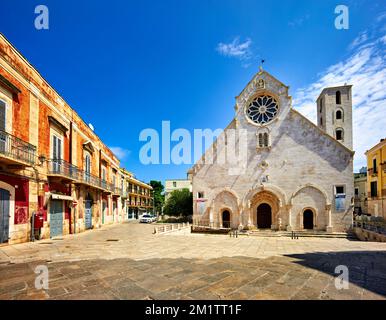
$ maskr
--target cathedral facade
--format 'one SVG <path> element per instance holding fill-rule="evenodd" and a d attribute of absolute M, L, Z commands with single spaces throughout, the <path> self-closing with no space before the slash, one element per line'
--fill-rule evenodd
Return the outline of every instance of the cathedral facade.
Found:
<path fill-rule="evenodd" d="M 288 87 L 265 71 L 260 70 L 236 99 L 235 117 L 204 155 L 188 172 L 192 181 L 193 201 L 193 216 L 194 224 L 217 228 L 291 230 L 312 230 L 332 232 L 344 232 L 352 225 L 352 219 L 354 190 L 353 173 L 352 128 L 352 106 L 351 85 L 326 88 L 322 90 L 316 102 L 317 114 L 317 126 L 293 108 Z M 219 154 L 227 154 L 230 148 L 239 155 L 237 169 L 230 161 L 219 161 Z M 231 136 L 227 132 L 237 132 Z"/>

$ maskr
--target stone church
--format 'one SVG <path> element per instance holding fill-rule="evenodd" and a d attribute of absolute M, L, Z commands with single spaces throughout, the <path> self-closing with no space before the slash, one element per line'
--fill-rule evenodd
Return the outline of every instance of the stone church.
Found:
<path fill-rule="evenodd" d="M 236 99 L 235 117 L 197 163 L 189 170 L 188 175 L 192 181 L 193 201 L 193 224 L 215 228 L 291 230 L 311 230 L 333 232 L 345 232 L 352 223 L 353 201 L 354 193 L 353 176 L 352 105 L 351 85 L 325 88 L 321 92 L 316 102 L 317 114 L 317 126 L 293 108 L 289 88 L 264 70 L 260 70 Z M 234 148 L 243 154 L 244 165 L 243 170 L 234 171 L 231 163 L 218 161 L 218 155 L 230 145 L 227 132 L 232 131 L 245 132 L 244 147 L 240 149 L 241 135 L 234 139 Z"/>

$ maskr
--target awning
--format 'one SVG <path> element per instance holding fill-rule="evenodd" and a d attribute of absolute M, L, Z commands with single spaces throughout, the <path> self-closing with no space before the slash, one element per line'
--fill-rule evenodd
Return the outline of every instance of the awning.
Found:
<path fill-rule="evenodd" d="M 51 193 L 51 198 L 55 200 L 65 200 L 72 201 L 74 200 L 73 197 L 65 195 L 59 194 L 57 194 Z"/>
<path fill-rule="evenodd" d="M 44 201 L 44 206 L 47 206 L 48 202 L 50 199 L 59 200 L 63 200 L 72 201 L 74 200 L 73 197 L 65 195 L 52 193 L 46 191 Z"/>

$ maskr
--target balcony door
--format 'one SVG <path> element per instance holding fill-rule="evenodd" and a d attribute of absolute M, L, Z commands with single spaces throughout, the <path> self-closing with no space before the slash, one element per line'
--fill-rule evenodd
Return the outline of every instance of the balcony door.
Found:
<path fill-rule="evenodd" d="M 6 117 L 5 119 L 6 113 L 6 107 L 5 103 L 1 100 L 0 101 L 0 151 L 1 153 L 5 153 L 6 149 L 6 136 L 5 132 L 6 124 Z"/>
<path fill-rule="evenodd" d="M 62 153 L 61 155 L 62 147 L 62 139 L 55 135 L 52 135 L 52 151 L 53 167 L 53 171 L 59 173 L 61 169 L 61 165 Z"/>

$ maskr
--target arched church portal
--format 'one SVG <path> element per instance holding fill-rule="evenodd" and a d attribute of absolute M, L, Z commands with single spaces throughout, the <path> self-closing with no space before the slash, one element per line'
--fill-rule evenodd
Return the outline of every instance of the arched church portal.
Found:
<path fill-rule="evenodd" d="M 272 222 L 272 209 L 270 205 L 266 203 L 261 203 L 257 208 L 257 220 L 256 218 L 257 223 L 257 227 L 262 229 L 271 228 Z"/>

